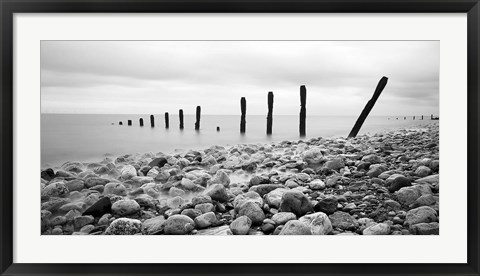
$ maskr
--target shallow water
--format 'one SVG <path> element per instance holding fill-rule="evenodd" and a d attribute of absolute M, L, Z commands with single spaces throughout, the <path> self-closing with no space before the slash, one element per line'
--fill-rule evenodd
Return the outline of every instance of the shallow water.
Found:
<path fill-rule="evenodd" d="M 182 150 L 208 148 L 213 145 L 231 145 L 245 143 L 265 143 L 300 139 L 298 129 L 298 116 L 273 116 L 273 135 L 266 136 L 266 116 L 258 115 L 247 116 L 247 130 L 245 134 L 240 134 L 240 116 L 228 115 L 203 115 L 201 119 L 201 128 L 198 132 L 194 130 L 195 115 L 184 115 L 184 130 L 180 130 L 178 116 L 170 115 L 170 129 L 165 129 L 163 115 L 155 115 L 156 128 L 150 128 L 149 115 L 83 115 L 61 114 L 41 114 L 41 161 L 42 167 L 58 166 L 67 161 L 97 162 L 107 155 L 117 156 L 129 153 L 139 153 L 156 152 L 172 153 L 178 150 Z M 317 137 L 347 136 L 356 120 L 357 116 L 309 116 L 307 120 L 307 131 L 305 139 Z M 369 116 L 364 124 L 359 135 L 394 129 L 439 122 L 428 120 L 412 120 L 411 116 L 405 120 L 401 117 L 391 117 Z M 139 117 L 144 119 L 144 127 L 139 127 Z M 127 126 L 127 119 L 133 120 L 133 126 Z M 123 126 L 118 125 L 118 121 L 123 121 Z M 220 132 L 216 131 L 216 126 L 220 126 Z"/>

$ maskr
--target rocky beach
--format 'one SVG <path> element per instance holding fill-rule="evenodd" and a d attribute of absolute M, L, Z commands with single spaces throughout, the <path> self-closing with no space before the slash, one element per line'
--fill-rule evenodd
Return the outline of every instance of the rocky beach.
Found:
<path fill-rule="evenodd" d="M 68 162 L 59 167 L 41 170 L 41 234 L 48 235 L 303 235 L 439 235 L 439 132 L 438 121 L 425 125 L 351 138 L 317 138 L 301 141 L 287 141 L 265 144 L 241 144 L 229 147 L 215 146 L 201 150 L 191 150 L 170 155 L 161 153 L 123 155 L 115 158 L 108 157 L 97 163 Z"/>

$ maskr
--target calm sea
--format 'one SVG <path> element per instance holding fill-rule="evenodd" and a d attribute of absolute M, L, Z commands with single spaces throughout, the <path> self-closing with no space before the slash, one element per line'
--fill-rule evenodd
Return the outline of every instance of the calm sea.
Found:
<path fill-rule="evenodd" d="M 251 143 L 268 142 L 300 139 L 298 127 L 299 121 L 298 115 L 294 116 L 273 116 L 273 135 L 266 136 L 266 116 L 256 115 L 247 116 L 247 132 L 243 135 L 239 134 L 240 116 L 228 115 L 202 115 L 200 132 L 194 130 L 195 115 L 184 115 L 184 130 L 179 130 L 179 121 L 178 116 L 170 115 L 170 129 L 165 129 L 163 114 L 155 116 L 156 128 L 150 128 L 149 115 L 91 115 L 41 114 L 41 157 L 42 167 L 56 167 L 67 161 L 98 162 L 108 155 L 118 156 L 129 153 L 139 153 L 156 152 L 172 153 L 177 150 L 200 149 L 209 147 L 213 145 L 232 145 L 242 143 Z M 308 116 L 307 121 L 307 134 L 305 139 L 317 137 L 347 136 L 356 120 L 357 116 Z M 373 133 L 401 127 L 433 123 L 427 116 L 424 121 L 407 117 L 406 121 L 401 117 L 377 117 L 371 115 L 365 122 L 359 134 Z M 144 127 L 139 127 L 139 117 L 144 119 Z M 134 122 L 132 126 L 126 126 L 128 118 Z M 118 125 L 118 121 L 123 121 L 123 126 Z M 220 132 L 216 131 L 216 126 L 220 127 Z"/>

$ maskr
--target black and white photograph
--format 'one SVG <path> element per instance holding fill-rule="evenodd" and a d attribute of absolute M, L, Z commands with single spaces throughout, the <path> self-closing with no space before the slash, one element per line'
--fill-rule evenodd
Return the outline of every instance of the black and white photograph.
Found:
<path fill-rule="evenodd" d="M 40 46 L 40 149 L 41 153 L 40 188 L 41 235 L 385 235 L 440 235 L 439 184 L 439 117 L 440 40 L 349 40 L 339 41 L 303 40 L 184 40 L 145 41 L 42 40 Z"/>

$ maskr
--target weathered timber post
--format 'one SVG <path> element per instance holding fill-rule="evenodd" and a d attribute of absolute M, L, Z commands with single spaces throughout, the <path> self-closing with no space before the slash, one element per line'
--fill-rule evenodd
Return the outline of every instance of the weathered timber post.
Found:
<path fill-rule="evenodd" d="M 220 127 L 218 125 L 216 128 L 217 133 L 218 132 L 220 131 Z"/>
<path fill-rule="evenodd" d="M 404 117 L 404 120 L 406 120 L 406 117 Z"/>
<path fill-rule="evenodd" d="M 165 112 L 165 128 L 167 128 L 168 130 L 169 126 L 169 113 L 167 112 Z"/>
<path fill-rule="evenodd" d="M 128 126 L 132 126 L 132 120 L 128 120 Z"/>
<path fill-rule="evenodd" d="M 359 117 L 356 122 L 353 128 L 348 136 L 348 138 L 356 137 L 359 131 L 368 115 L 375 104 L 381 93 L 385 87 L 387 83 L 388 79 L 387 77 L 383 76 L 379 82 L 376 88 L 372 97 L 367 103 Z"/>
<path fill-rule="evenodd" d="M 123 122 L 121 121 L 119 121 L 119 125 L 123 125 Z"/>
<path fill-rule="evenodd" d="M 306 135 L 306 88 L 303 84 L 300 88 L 300 100 L 301 104 L 300 115 L 300 121 L 299 128 L 300 136 L 302 136 L 302 137 Z"/>
<path fill-rule="evenodd" d="M 433 120 L 433 114 L 431 114 L 431 120 Z"/>
<path fill-rule="evenodd" d="M 273 92 L 269 92 L 268 95 L 268 104 L 267 123 L 267 135 L 271 135 L 272 133 L 273 114 L 273 107 L 274 97 Z"/>
<path fill-rule="evenodd" d="M 143 118 L 140 118 L 139 121 L 140 126 L 142 126 L 143 128 L 144 124 Z"/>
<path fill-rule="evenodd" d="M 240 129 L 240 133 L 245 133 L 246 129 L 246 118 L 245 120 L 246 114 L 246 101 L 245 97 L 242 97 L 240 102 L 241 104 L 241 116 Z"/>
<path fill-rule="evenodd" d="M 415 116 L 413 116 L 413 120 L 415 120 Z"/>
<path fill-rule="evenodd" d="M 154 115 L 150 115 L 150 119 L 151 127 L 154 127 L 155 126 Z"/>
<path fill-rule="evenodd" d="M 201 112 L 201 108 L 202 107 L 198 106 L 196 108 L 196 115 L 195 130 L 200 130 L 200 126 Z"/>
<path fill-rule="evenodd" d="M 180 129 L 184 129 L 184 120 L 183 111 L 181 108 L 179 111 L 179 127 Z"/>

